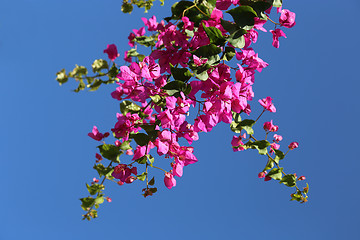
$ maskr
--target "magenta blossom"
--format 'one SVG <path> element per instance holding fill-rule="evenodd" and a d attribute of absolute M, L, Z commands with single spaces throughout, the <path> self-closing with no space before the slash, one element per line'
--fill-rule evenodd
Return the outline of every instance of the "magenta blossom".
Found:
<path fill-rule="evenodd" d="M 92 132 L 87 134 L 89 135 L 88 136 L 94 139 L 95 140 L 100 141 L 104 138 L 108 137 L 109 135 L 109 133 L 107 132 L 104 134 L 100 133 L 98 130 L 96 126 L 94 126 Z"/>
<path fill-rule="evenodd" d="M 280 147 L 280 145 L 276 143 L 272 143 L 270 146 L 271 148 L 270 149 L 270 153 L 273 153 L 275 151 L 273 150 L 278 150 Z"/>
<path fill-rule="evenodd" d="M 166 172 L 165 175 L 164 180 L 165 186 L 169 189 L 170 189 L 175 186 L 176 186 L 176 180 L 174 178 L 173 174 L 172 174 L 168 172 Z"/>
<path fill-rule="evenodd" d="M 276 109 L 272 102 L 272 98 L 271 97 L 267 97 L 263 99 L 258 100 L 260 101 L 258 102 L 267 110 L 271 112 L 276 112 Z"/>
<path fill-rule="evenodd" d="M 281 25 L 287 28 L 292 28 L 296 24 L 295 20 L 295 16 L 296 14 L 286 9 L 283 9 L 281 12 L 281 17 L 280 15 L 279 21 Z"/>
<path fill-rule="evenodd" d="M 291 142 L 288 147 L 291 151 L 292 150 L 296 148 L 298 148 L 299 144 L 298 142 Z"/>
<path fill-rule="evenodd" d="M 300 176 L 298 179 L 298 181 L 302 181 L 306 179 L 306 177 L 304 176 Z"/>
<path fill-rule="evenodd" d="M 99 154 L 97 152 L 95 156 L 97 160 L 96 161 L 97 163 L 101 161 L 102 160 L 103 160 L 102 156 Z"/>
<path fill-rule="evenodd" d="M 275 134 L 274 133 L 274 138 L 275 142 L 277 142 L 282 141 L 283 137 L 281 135 Z"/>
<path fill-rule="evenodd" d="M 119 165 L 115 167 L 113 172 L 112 175 L 113 177 L 122 181 L 123 182 L 125 182 L 127 178 L 131 175 L 132 172 L 130 168 L 126 167 L 128 166 L 124 164 L 119 164 Z"/>
<path fill-rule="evenodd" d="M 265 122 L 263 126 L 264 130 L 267 131 L 274 132 L 278 131 L 278 126 L 274 125 L 272 120 L 269 122 Z"/>
<path fill-rule="evenodd" d="M 111 45 L 107 45 L 107 47 L 103 52 L 108 54 L 108 58 L 112 61 L 114 61 L 117 57 L 121 56 L 120 55 L 117 50 L 117 48 L 115 44 L 109 44 Z"/>
<path fill-rule="evenodd" d="M 270 30 L 270 31 L 273 35 L 273 41 L 272 45 L 276 48 L 279 48 L 279 37 L 283 37 L 287 38 L 284 32 L 280 29 L 276 29 L 274 30 Z"/>
<path fill-rule="evenodd" d="M 266 171 L 262 171 L 264 172 L 260 172 L 258 175 L 258 178 L 265 178 L 265 177 L 267 173 Z"/>

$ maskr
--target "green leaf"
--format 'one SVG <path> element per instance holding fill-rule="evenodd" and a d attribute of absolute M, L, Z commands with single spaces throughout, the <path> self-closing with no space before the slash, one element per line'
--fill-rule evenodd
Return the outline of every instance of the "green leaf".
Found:
<path fill-rule="evenodd" d="M 245 45 L 245 39 L 243 35 L 247 33 L 246 30 L 242 29 L 241 29 L 234 31 L 227 39 L 231 45 L 237 48 L 243 48 Z"/>
<path fill-rule="evenodd" d="M 95 199 L 92 197 L 88 197 L 84 198 L 81 198 L 80 201 L 82 202 L 81 206 L 83 210 L 88 211 L 88 209 L 92 207 L 95 202 Z"/>
<path fill-rule="evenodd" d="M 150 36 L 137 36 L 139 37 L 135 37 L 134 41 L 138 43 L 147 47 L 155 46 L 155 41 L 153 37 L 152 36 L 148 37 Z"/>
<path fill-rule="evenodd" d="M 203 80 L 204 81 L 208 79 L 208 75 L 207 70 L 211 68 L 210 64 L 208 63 L 206 63 L 200 66 L 198 66 L 193 63 L 189 65 L 191 69 L 195 75 L 199 80 Z"/>
<path fill-rule="evenodd" d="M 141 164 L 145 164 L 147 161 L 147 157 L 145 156 L 144 156 L 140 157 L 141 158 L 134 160 L 138 163 Z"/>
<path fill-rule="evenodd" d="M 79 80 L 79 84 L 77 88 L 74 90 L 72 91 L 77 92 L 78 92 L 85 89 L 86 86 L 82 79 L 77 79 Z"/>
<path fill-rule="evenodd" d="M 120 149 L 125 151 L 131 149 L 133 148 L 130 146 L 130 144 L 131 140 L 127 140 L 129 141 L 125 141 L 120 145 Z"/>
<path fill-rule="evenodd" d="M 143 133 L 137 133 L 135 134 L 130 134 L 130 136 L 129 137 L 134 139 L 137 144 L 141 146 L 144 146 L 148 144 L 150 140 L 150 137 L 147 135 Z"/>
<path fill-rule="evenodd" d="M 241 122 L 241 118 L 240 113 L 237 113 L 232 111 L 232 116 L 235 123 L 240 123 Z"/>
<path fill-rule="evenodd" d="M 208 57 L 216 55 L 220 53 L 221 53 L 221 48 L 216 46 L 215 44 L 208 44 L 210 45 L 206 45 L 199 48 L 192 53 L 196 55 L 196 56 L 201 57 L 210 58 Z"/>
<path fill-rule="evenodd" d="M 282 178 L 282 172 L 283 168 L 275 168 L 271 170 L 266 176 L 271 177 L 273 179 L 277 180 L 281 180 Z"/>
<path fill-rule="evenodd" d="M 153 168 L 154 159 L 155 158 L 151 155 L 146 155 L 148 160 L 149 160 L 151 168 L 152 166 Z"/>
<path fill-rule="evenodd" d="M 296 186 L 296 176 L 293 174 L 288 174 L 283 177 L 282 178 L 280 181 L 280 183 L 282 183 L 289 187 L 293 187 Z"/>
<path fill-rule="evenodd" d="M 229 61 L 234 57 L 236 53 L 234 48 L 230 47 L 225 47 L 225 51 L 222 57 L 221 56 L 221 60 Z"/>
<path fill-rule="evenodd" d="M 249 119 L 244 119 L 246 120 L 241 121 L 239 125 L 250 135 L 254 134 L 254 130 L 252 128 L 255 123 L 257 123 L 253 120 Z"/>
<path fill-rule="evenodd" d="M 217 28 L 213 27 L 206 27 L 204 23 L 202 23 L 204 29 L 206 33 L 209 38 L 211 44 L 219 45 L 223 46 L 226 41 L 225 37 L 223 36 L 221 31 Z"/>
<path fill-rule="evenodd" d="M 234 121 L 232 121 L 230 125 L 230 129 L 234 132 L 237 133 L 241 133 L 241 129 L 242 129 L 239 123 L 237 123 Z"/>
<path fill-rule="evenodd" d="M 302 195 L 301 191 L 297 190 L 296 193 L 292 194 L 291 195 L 292 199 L 291 197 L 291 201 L 297 200 L 295 201 L 301 201 L 302 199 Z"/>
<path fill-rule="evenodd" d="M 263 171 L 266 171 L 272 169 L 274 166 L 274 161 L 272 159 L 268 159 L 268 161 Z"/>
<path fill-rule="evenodd" d="M 94 61 L 92 65 L 92 69 L 94 73 L 99 72 L 103 69 L 108 69 L 109 67 L 107 61 L 103 59 L 98 59 Z"/>
<path fill-rule="evenodd" d="M 98 172 L 99 176 L 99 177 L 106 176 L 106 178 L 112 178 L 112 172 L 115 170 L 111 167 L 105 167 L 103 164 L 99 163 L 100 164 L 96 164 L 93 166 L 93 170 L 94 169 Z"/>
<path fill-rule="evenodd" d="M 150 96 L 151 99 L 155 104 L 159 105 L 157 104 L 163 101 L 163 98 L 159 95 L 153 95 L 155 96 Z"/>
<path fill-rule="evenodd" d="M 149 182 L 148 184 L 152 186 L 156 183 L 155 182 L 154 176 Z"/>
<path fill-rule="evenodd" d="M 143 124 L 145 125 L 141 125 L 139 126 L 147 132 L 147 133 L 152 132 L 154 132 L 157 125 L 156 124 L 152 125 L 147 125 Z"/>
<path fill-rule="evenodd" d="M 103 195 L 101 195 L 97 196 L 97 198 L 95 200 L 95 204 L 102 204 L 104 201 Z"/>
<path fill-rule="evenodd" d="M 249 6 L 239 6 L 230 10 L 226 11 L 226 13 L 229 13 L 233 18 L 237 26 L 244 29 L 249 30 L 254 26 L 255 22 L 254 17 L 257 17 L 257 15 L 255 11 Z"/>
<path fill-rule="evenodd" d="M 113 64 L 108 73 L 109 78 L 110 78 L 112 79 L 116 77 L 119 72 L 119 69 L 115 66 L 117 65 Z"/>
<path fill-rule="evenodd" d="M 88 88 L 90 88 L 89 91 L 95 91 L 99 88 L 102 83 L 102 80 L 98 79 L 94 79 L 96 80 L 91 84 L 87 85 Z"/>
<path fill-rule="evenodd" d="M 255 2 L 250 5 L 257 14 L 258 17 L 261 17 L 265 11 L 271 7 L 272 5 L 272 3 L 266 2 Z M 267 21 L 267 16 L 266 19 Z"/>
<path fill-rule="evenodd" d="M 278 150 L 275 150 L 274 148 L 275 155 L 276 155 L 274 160 L 275 160 L 278 164 L 280 159 L 281 161 L 285 156 L 285 155 L 282 151 Z"/>
<path fill-rule="evenodd" d="M 60 86 L 68 81 L 68 77 L 66 73 L 66 71 L 67 70 L 64 69 L 60 70 L 60 71 L 56 73 L 56 77 L 57 75 L 56 79 L 59 83 Z"/>
<path fill-rule="evenodd" d="M 102 193 L 101 192 L 104 188 L 104 186 L 96 183 L 91 185 L 86 184 L 86 186 L 90 194 L 90 195 L 94 195 L 98 193 Z"/>
<path fill-rule="evenodd" d="M 135 113 L 139 112 L 141 109 L 141 107 L 134 103 L 130 101 L 126 100 L 120 103 L 120 110 L 123 114 L 125 117 L 128 112 Z"/>
<path fill-rule="evenodd" d="M 258 141 L 252 142 L 250 141 L 247 143 L 245 145 L 253 149 L 257 149 L 261 155 L 266 155 L 267 151 L 267 147 L 271 145 L 270 144 L 269 142 L 265 140 L 260 140 L 262 141 Z"/>
<path fill-rule="evenodd" d="M 172 5 L 171 9 L 172 13 L 172 15 L 171 19 L 176 20 L 181 19 L 182 16 L 184 11 L 188 8 L 194 5 L 194 3 L 189 1 L 179 1 L 181 2 L 176 2 L 176 3 Z M 189 10 L 185 12 L 185 16 L 189 17 L 189 14 L 193 14 L 194 10 L 192 9 Z"/>
<path fill-rule="evenodd" d="M 171 73 L 173 76 L 175 80 L 179 80 L 184 82 L 188 81 L 191 77 L 192 76 L 190 71 L 186 68 L 179 68 L 171 67 Z"/>
<path fill-rule="evenodd" d="M 237 26 L 237 25 L 229 21 L 228 21 L 221 19 L 220 18 L 221 24 L 225 30 L 227 30 L 230 34 L 240 29 L 242 29 Z"/>
<path fill-rule="evenodd" d="M 273 6 L 276 7 L 281 7 L 282 5 L 282 0 L 274 0 L 273 2 Z"/>
<path fill-rule="evenodd" d="M 149 188 L 149 189 L 152 193 L 156 193 L 157 192 L 157 188 Z"/>
<path fill-rule="evenodd" d="M 117 162 L 118 162 L 118 158 L 122 153 L 117 146 L 109 144 L 104 144 L 97 147 L 100 151 L 100 154 L 105 158 L 112 161 Z"/>
<path fill-rule="evenodd" d="M 140 175 L 137 175 L 137 178 L 142 181 L 144 181 L 146 178 L 147 174 L 148 173 L 144 172 Z"/>
<path fill-rule="evenodd" d="M 69 75 L 70 77 L 81 78 L 82 75 L 87 75 L 88 72 L 86 67 L 82 66 L 80 66 L 76 65 L 76 66 L 73 70 L 73 71 L 69 73 Z"/>
<path fill-rule="evenodd" d="M 190 21 L 194 22 L 195 26 L 198 26 L 201 21 L 204 20 L 208 19 L 208 17 L 203 15 L 201 11 L 207 13 L 211 8 L 210 7 L 203 4 L 197 4 L 197 7 L 201 10 L 200 12 L 197 8 L 193 7 L 195 3 L 188 1 L 181 1 L 172 5 L 171 9 L 172 13 L 172 16 L 167 18 L 163 18 L 167 21 L 174 20 L 180 20 L 183 15 L 189 18 Z"/>
<path fill-rule="evenodd" d="M 125 13 L 131 13 L 133 9 L 133 8 L 132 4 L 124 1 L 121 8 L 121 11 Z"/>
<path fill-rule="evenodd" d="M 208 3 L 214 7 L 216 6 L 216 0 L 206 0 L 207 4 Z"/>
<path fill-rule="evenodd" d="M 187 84 L 182 81 L 175 80 L 168 83 L 163 87 L 161 88 L 163 89 L 171 96 L 175 95 L 175 94 L 180 92 L 181 91 L 183 92 L 187 90 Z"/>
<path fill-rule="evenodd" d="M 208 61 L 207 63 L 212 66 L 218 65 L 220 63 L 220 59 L 219 55 L 213 55 L 208 57 Z"/>
<path fill-rule="evenodd" d="M 200 73 L 195 73 L 195 75 L 199 80 L 206 81 L 208 79 L 208 75 L 207 71 L 204 71 Z"/>

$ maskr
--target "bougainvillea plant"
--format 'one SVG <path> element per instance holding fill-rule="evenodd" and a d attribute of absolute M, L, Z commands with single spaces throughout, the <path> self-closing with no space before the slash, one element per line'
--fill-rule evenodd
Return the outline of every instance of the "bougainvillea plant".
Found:
<path fill-rule="evenodd" d="M 142 18 L 144 26 L 128 35 L 130 49 L 124 53 L 123 58 L 127 64 L 120 66 L 116 63 L 120 57 L 115 44 L 109 44 L 104 51 L 109 60 L 96 59 L 91 66 L 95 75 L 90 76 L 86 67 L 77 65 L 70 73 L 63 69 L 56 74 L 60 86 L 73 77 L 79 84 L 75 92 L 86 89 L 94 92 L 103 84 L 114 84 L 114 90 L 110 96 L 121 105 L 112 129 L 102 134 L 95 125 L 88 136 L 100 143 L 95 158 L 94 168 L 99 176 L 89 184 L 85 184 L 90 195 L 80 199 L 82 209 L 87 212 L 82 217 L 89 220 L 97 217 L 97 209 L 104 200 L 111 201 L 103 192 L 106 179 L 119 185 L 130 184 L 135 181 L 144 181 L 142 196 L 147 197 L 156 193 L 155 180 L 152 171 L 163 171 L 163 183 L 169 190 L 177 185 L 176 179 L 182 177 L 184 167 L 197 162 L 196 151 L 191 145 L 193 141 L 199 140 L 199 133 L 208 133 L 220 122 L 228 123 L 235 136 L 229 141 L 234 152 L 254 149 L 265 158 L 264 166 L 257 177 L 266 181 L 275 180 L 294 189 L 290 199 L 303 203 L 307 201 L 308 184 L 301 188 L 297 185 L 306 177 L 284 172 L 281 163 L 290 151 L 298 148 L 299 144 L 295 142 L 288 143 L 285 151 L 281 151 L 279 146 L 284 138 L 276 133 L 279 127 L 271 120 L 262 123 L 264 131 L 255 136 L 253 127 L 266 112 L 275 113 L 276 108 L 271 97 L 266 97 L 253 102 L 254 94 L 252 87 L 255 82 L 255 75 L 269 65 L 259 57 L 252 47 L 257 41 L 259 31 L 267 32 L 263 25 L 269 21 L 271 25 L 272 45 L 279 49 L 279 38 L 286 37 L 284 30 L 295 26 L 295 13 L 282 8 L 282 0 L 251 1 L 247 0 L 197 0 L 193 2 L 184 0 L 175 3 L 171 8 L 172 15 L 159 22 L 156 17 Z M 122 11 L 131 12 L 134 4 L 147 10 L 152 6 L 152 0 L 124 2 Z M 170 162 L 166 170 L 158 167 L 154 155 L 163 156 Z M 251 117 L 253 107 L 263 108 L 260 115 Z M 270 19 L 271 10 L 279 17 L 277 21 Z M 146 55 L 141 51 L 151 53 Z"/>

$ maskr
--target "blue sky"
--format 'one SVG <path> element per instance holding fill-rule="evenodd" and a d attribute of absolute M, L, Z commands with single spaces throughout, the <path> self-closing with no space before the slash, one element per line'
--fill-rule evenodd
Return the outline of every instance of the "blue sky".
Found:
<path fill-rule="evenodd" d="M 100 238 L 197 239 L 333 239 L 354 239 L 358 236 L 360 195 L 357 183 L 359 164 L 358 145 L 360 108 L 358 90 L 360 86 L 358 74 L 359 34 L 356 27 L 357 17 L 354 10 L 360 7 L 360 3 L 354 0 L 334 1 L 284 1 L 284 7 L 297 13 L 297 24 L 292 30 L 286 29 L 287 39 L 280 39 L 280 50 L 272 47 L 270 34 L 261 34 L 255 49 L 270 66 L 257 76 L 254 88 L 256 99 L 272 95 L 277 110 L 276 114 L 267 113 L 262 120 L 274 120 L 280 127 L 279 133 L 284 137 L 284 146 L 295 139 L 301 146 L 290 154 L 283 164 L 287 171 L 305 175 L 310 185 L 309 202 L 303 205 L 288 201 L 291 190 L 273 181 L 263 182 L 256 177 L 266 161 L 253 151 L 232 153 L 230 142 L 233 134 L 223 123 L 210 134 L 202 134 L 195 144 L 198 163 L 188 166 L 175 188 L 168 190 L 162 184 L 162 179 L 158 179 L 159 192 L 145 200 L 140 194 L 142 186 L 138 183 L 120 187 L 110 183 L 106 189 L 114 202 L 101 205 L 99 218 L 90 222 L 81 220 L 80 197 L 86 196 L 85 182 L 90 182 L 96 173 L 92 169 L 97 144 L 86 135 L 96 124 L 100 130 L 113 127 L 119 104 L 109 96 L 115 86 L 107 86 L 94 93 L 87 92 L 73 93 L 74 84 L 66 84 L 60 88 L 55 79 L 55 73 L 63 68 L 71 70 L 75 64 L 90 66 L 94 59 L 107 57 L 102 52 L 108 44 L 115 43 L 122 54 L 127 48 L 127 36 L 132 29 L 142 27 L 143 10 L 136 10 L 130 15 L 121 14 L 121 0 L 85 1 L 75 0 L 69 1 L 21 0 L 3 2 L 0 11 L 0 68 L 2 84 L 0 96 L 1 115 L 0 122 L 3 135 L 0 141 L 2 172 L 0 178 L 3 188 L 1 200 L 2 211 L 0 239 L 96 239 Z M 171 1 L 167 0 L 164 8 L 156 7 L 147 14 L 147 19 L 155 14 L 160 18 L 169 15 Z"/>

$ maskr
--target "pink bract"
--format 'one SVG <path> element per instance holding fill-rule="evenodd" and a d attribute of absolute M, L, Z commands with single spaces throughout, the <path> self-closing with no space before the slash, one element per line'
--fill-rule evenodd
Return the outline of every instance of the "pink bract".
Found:
<path fill-rule="evenodd" d="M 284 10 L 281 10 L 281 14 L 279 20 L 280 24 L 285 27 L 287 28 L 291 28 L 296 25 L 295 18 L 296 14 L 286 9 L 282 9 Z"/>
<path fill-rule="evenodd" d="M 176 186 L 176 181 L 173 175 L 174 174 L 172 174 L 168 172 L 166 172 L 165 175 L 164 180 L 165 186 L 169 189 L 170 189 L 175 186 Z"/>
<path fill-rule="evenodd" d="M 120 55 L 117 50 L 117 48 L 115 44 L 109 44 L 111 45 L 107 45 L 107 47 L 103 52 L 108 54 L 108 58 L 112 61 L 114 61 L 117 57 L 121 56 Z"/>

